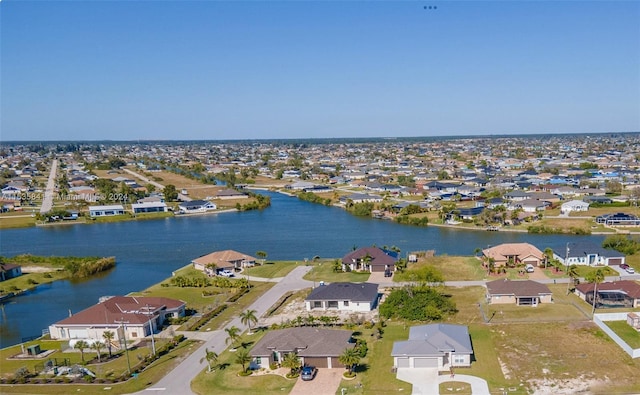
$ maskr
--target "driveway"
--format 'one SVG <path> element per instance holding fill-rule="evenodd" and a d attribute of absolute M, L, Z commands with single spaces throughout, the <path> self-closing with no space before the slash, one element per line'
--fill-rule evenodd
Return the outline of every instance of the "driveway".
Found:
<path fill-rule="evenodd" d="M 439 389 L 438 372 L 437 368 L 397 368 L 397 379 L 411 383 L 413 386 L 412 395 L 430 395 L 439 394 Z"/>
<path fill-rule="evenodd" d="M 472 395 L 490 395 L 487 382 L 485 380 L 475 376 L 455 374 L 453 378 L 448 374 L 439 376 L 437 368 L 399 368 L 397 371 L 397 379 L 411 383 L 413 386 L 412 395 L 432 395 L 439 394 L 439 385 L 446 382 L 453 381 L 469 383 L 471 386 Z"/>
<path fill-rule="evenodd" d="M 338 390 L 342 377 L 342 373 L 346 370 L 342 368 L 338 369 L 331 369 L 321 368 L 314 379 L 310 381 L 305 381 L 298 379 L 289 395 L 335 395 Z"/>

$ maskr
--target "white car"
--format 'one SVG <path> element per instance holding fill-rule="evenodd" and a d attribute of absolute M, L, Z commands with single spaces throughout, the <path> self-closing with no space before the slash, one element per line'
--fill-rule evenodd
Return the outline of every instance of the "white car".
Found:
<path fill-rule="evenodd" d="M 625 269 L 627 273 L 632 274 L 636 273 L 635 272 L 634 268 L 633 267 L 629 267 Z"/>
<path fill-rule="evenodd" d="M 226 277 L 233 277 L 234 275 L 235 274 L 231 271 L 226 269 L 219 272 L 219 275 Z"/>

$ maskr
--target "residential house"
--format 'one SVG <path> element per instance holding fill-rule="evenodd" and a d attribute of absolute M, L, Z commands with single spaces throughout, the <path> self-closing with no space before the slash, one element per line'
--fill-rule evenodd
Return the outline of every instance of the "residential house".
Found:
<path fill-rule="evenodd" d="M 323 284 L 314 288 L 305 300 L 306 311 L 328 310 L 332 310 L 358 312 L 365 312 L 373 310 L 376 306 L 378 299 L 378 285 L 373 283 L 359 283 L 338 282 L 325 285 Z"/>
<path fill-rule="evenodd" d="M 237 269 L 239 270 L 245 267 L 255 266 L 256 258 L 233 250 L 224 250 L 222 251 L 218 251 L 202 256 L 191 261 L 195 269 L 205 272 L 207 274 L 212 275 L 221 270 L 233 270 Z M 208 268 L 213 265 L 215 265 L 215 269 Z"/>
<path fill-rule="evenodd" d="M 250 197 L 248 195 L 238 191 L 234 189 L 224 189 L 219 191 L 218 191 L 215 196 L 218 199 L 224 200 L 237 199 L 246 199 Z"/>
<path fill-rule="evenodd" d="M 115 333 L 114 344 L 125 338 L 129 341 L 146 337 L 156 332 L 168 318 L 178 318 L 184 316 L 186 303 L 182 301 L 163 297 L 145 297 L 113 296 L 97 304 L 55 323 L 49 327 L 49 332 L 52 339 L 74 339 L 97 340 L 103 341 L 103 332 L 110 331 Z"/>
<path fill-rule="evenodd" d="M 493 259 L 495 266 L 498 267 L 504 266 L 512 262 L 514 266 L 519 264 L 523 265 L 530 264 L 534 266 L 539 266 L 546 258 L 543 252 L 534 246 L 528 243 L 505 243 L 482 250 L 483 256 L 487 259 Z"/>
<path fill-rule="evenodd" d="M 394 359 L 394 367 L 398 369 L 407 368 L 435 368 L 447 371 L 454 367 L 470 367 L 473 350 L 467 326 L 440 323 L 416 326 L 411 327 L 408 340 L 394 342 L 391 354 Z"/>
<path fill-rule="evenodd" d="M 352 201 L 353 203 L 374 202 L 380 202 L 384 199 L 382 197 L 375 195 L 366 194 L 358 193 L 353 193 L 353 194 L 342 196 L 339 199 L 341 203 L 345 204 L 349 201 Z"/>
<path fill-rule="evenodd" d="M 554 251 L 554 258 L 566 266 L 575 265 L 603 266 L 616 265 L 620 265 L 625 263 L 625 255 L 615 250 L 610 249 L 606 249 L 597 244 L 585 242 L 579 243 L 568 243 L 565 250 L 558 251 Z"/>
<path fill-rule="evenodd" d="M 310 327 L 297 327 L 270 331 L 255 344 L 250 353 L 253 359 L 250 365 L 251 369 L 267 368 L 273 363 L 279 364 L 287 353 L 295 353 L 300 359 L 302 364 L 323 368 L 344 368 L 343 364 L 339 362 L 339 357 L 347 348 L 353 348 L 355 344 L 352 340 L 352 331 L 346 330 L 329 329 Z"/>
<path fill-rule="evenodd" d="M 121 205 L 100 205 L 98 206 L 89 206 L 89 215 L 94 218 L 97 217 L 111 216 L 120 215 L 124 215 L 125 213 L 124 207 Z"/>
<path fill-rule="evenodd" d="M 589 203 L 583 201 L 577 200 L 572 200 L 567 202 L 566 202 L 561 205 L 561 213 L 580 212 L 584 212 L 588 211 L 589 207 Z"/>
<path fill-rule="evenodd" d="M 597 283 L 597 307 L 618 307 L 635 308 L 640 307 L 640 284 L 634 281 L 628 280 L 622 280 L 620 281 Z M 589 304 L 593 304 L 595 283 L 582 283 L 575 286 L 575 293 Z"/>
<path fill-rule="evenodd" d="M 131 205 L 133 214 L 147 213 L 158 212 L 167 212 L 168 210 L 166 203 L 162 202 L 153 202 L 149 201 L 149 202 L 134 203 Z"/>
<path fill-rule="evenodd" d="M 22 275 L 22 270 L 20 265 L 8 263 L 2 263 L 0 266 L 0 281 L 4 281 L 9 279 L 18 277 L 18 276 Z"/>
<path fill-rule="evenodd" d="M 541 303 L 552 303 L 552 293 L 546 285 L 530 280 L 516 280 L 512 281 L 507 279 L 501 279 L 492 281 L 486 283 L 487 292 L 486 296 L 489 304 L 515 304 L 519 306 L 536 306 Z"/>
<path fill-rule="evenodd" d="M 640 226 L 640 219 L 637 215 L 622 213 L 616 213 L 614 214 L 609 214 L 601 215 L 596 218 L 596 223 L 603 224 L 609 226 Z"/>
<path fill-rule="evenodd" d="M 216 204 L 205 200 L 192 200 L 183 202 L 178 205 L 179 212 L 184 214 L 197 213 L 202 213 L 214 210 L 217 208 Z"/>
<path fill-rule="evenodd" d="M 525 212 L 530 213 L 534 213 L 538 211 L 544 211 L 550 203 L 543 201 L 535 199 L 526 199 L 513 203 L 513 207 L 520 208 Z"/>
<path fill-rule="evenodd" d="M 384 250 L 377 247 L 364 247 L 351 252 L 342 258 L 342 265 L 343 271 L 363 271 L 376 272 L 395 271 L 395 264 L 398 260 L 398 254 L 392 251 Z"/>

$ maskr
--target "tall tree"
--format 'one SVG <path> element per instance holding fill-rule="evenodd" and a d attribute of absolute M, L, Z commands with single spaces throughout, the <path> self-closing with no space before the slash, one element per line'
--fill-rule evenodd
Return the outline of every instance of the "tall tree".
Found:
<path fill-rule="evenodd" d="M 163 192 L 164 197 L 167 202 L 174 201 L 178 198 L 178 192 L 175 186 L 176 185 L 169 184 L 164 187 Z"/>
<path fill-rule="evenodd" d="M 339 362 L 343 364 L 348 370 L 351 375 L 355 367 L 360 361 L 360 356 L 355 349 L 350 347 L 350 348 L 345 349 L 343 353 L 339 357 Z"/>
<path fill-rule="evenodd" d="M 585 276 L 585 280 L 590 283 L 594 284 L 593 298 L 592 303 L 593 306 L 592 311 L 592 317 L 595 313 L 597 301 L 597 286 L 605 280 L 604 270 L 600 269 L 600 268 L 592 272 L 591 272 Z"/>
<path fill-rule="evenodd" d="M 84 363 L 84 350 L 87 348 L 89 348 L 89 344 L 85 341 L 83 340 L 79 340 L 75 343 L 74 348 L 80 351 L 81 355 L 82 362 Z"/>
<path fill-rule="evenodd" d="M 105 341 L 105 343 L 109 353 L 109 357 L 113 356 L 112 355 L 112 341 L 113 341 L 115 337 L 115 333 L 112 331 L 105 331 L 102 336 Z"/>
<path fill-rule="evenodd" d="M 252 329 L 251 325 L 257 323 L 258 319 L 256 316 L 256 310 L 250 309 L 249 309 L 240 314 L 241 323 L 245 325 L 248 325 L 249 330 L 249 334 L 251 334 Z"/>
<path fill-rule="evenodd" d="M 237 326 L 233 326 L 229 328 L 225 328 L 225 333 L 226 331 L 228 336 L 224 343 L 226 344 L 231 344 L 231 345 L 240 339 L 240 330 Z"/>
<path fill-rule="evenodd" d="M 101 355 L 104 345 L 105 344 L 100 341 L 95 341 L 95 342 L 91 344 L 90 348 L 96 351 L 98 362 L 101 362 Z"/>
<path fill-rule="evenodd" d="M 251 361 L 251 357 L 246 349 L 242 348 L 237 351 L 235 361 L 242 366 L 242 371 L 246 373 L 246 367 L 245 369 L 246 364 L 250 362 Z"/>
<path fill-rule="evenodd" d="M 205 348 L 205 356 L 199 360 L 201 364 L 205 359 L 208 365 L 208 372 L 212 372 L 212 364 L 214 364 L 217 362 L 218 358 L 219 357 L 217 353 L 213 351 L 209 351 L 208 348 Z"/>
<path fill-rule="evenodd" d="M 290 373 L 291 375 L 295 374 L 298 369 L 300 368 L 301 364 L 300 360 L 297 354 L 295 353 L 288 353 L 283 356 L 283 358 L 280 364 L 284 367 L 290 369 Z"/>

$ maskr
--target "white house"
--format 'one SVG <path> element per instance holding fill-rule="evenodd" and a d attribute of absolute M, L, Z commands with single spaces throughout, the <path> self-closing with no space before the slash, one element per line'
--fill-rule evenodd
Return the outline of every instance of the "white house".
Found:
<path fill-rule="evenodd" d="M 98 206 L 89 206 L 89 211 L 90 217 L 97 217 L 110 216 L 121 215 L 125 214 L 124 206 L 120 205 L 102 205 Z"/>
<path fill-rule="evenodd" d="M 160 212 L 167 212 L 168 210 L 166 203 L 162 202 L 158 202 L 146 201 L 148 202 L 134 203 L 132 205 L 132 212 L 135 214 L 143 213 Z"/>
<path fill-rule="evenodd" d="M 411 327 L 408 341 L 394 341 L 392 352 L 395 368 L 436 368 L 440 370 L 448 370 L 452 367 L 470 367 L 473 350 L 467 327 L 462 325 L 444 324 L 430 324 Z"/>
<path fill-rule="evenodd" d="M 305 300 L 306 311 L 320 311 L 333 310 L 359 312 L 367 312 L 373 310 L 376 306 L 378 299 L 378 285 L 373 283 L 356 283 L 339 282 L 326 285 L 321 285 L 312 290 L 308 297 Z"/>
<path fill-rule="evenodd" d="M 150 335 L 156 332 L 167 318 L 176 318 L 184 316 L 186 303 L 182 301 L 161 297 L 143 297 L 113 296 L 93 306 L 81 311 L 50 326 L 49 331 L 52 339 L 71 339 L 96 340 L 103 341 L 103 332 L 110 331 L 115 333 L 114 344 L 125 338 L 128 341 L 133 341 Z"/>
<path fill-rule="evenodd" d="M 205 200 L 194 200 L 190 201 L 187 201 L 179 204 L 178 208 L 181 213 L 202 213 L 213 210 L 217 208 L 216 204 Z"/>
<path fill-rule="evenodd" d="M 578 212 L 583 212 L 588 211 L 589 207 L 589 203 L 583 201 L 577 200 L 573 200 L 563 203 L 561 206 L 561 212 L 564 213 L 568 213 L 573 211 Z"/>
<path fill-rule="evenodd" d="M 599 266 L 620 265 L 625 263 L 625 255 L 615 250 L 607 249 L 593 243 L 583 242 L 585 243 L 568 243 L 566 249 L 554 251 L 554 258 L 566 266 L 574 265 L 585 266 L 583 265 L 594 266 Z"/>

